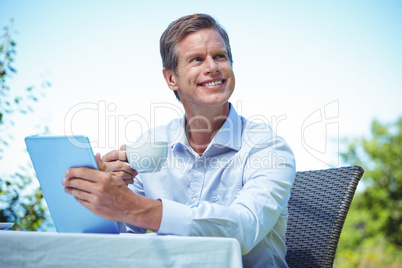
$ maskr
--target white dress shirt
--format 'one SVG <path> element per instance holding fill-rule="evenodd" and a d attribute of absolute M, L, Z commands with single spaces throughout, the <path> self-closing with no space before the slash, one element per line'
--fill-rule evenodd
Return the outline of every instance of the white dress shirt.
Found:
<path fill-rule="evenodd" d="M 295 163 L 294 156 L 290 148 L 283 139 L 275 134 L 269 125 L 249 121 L 238 115 L 232 105 L 227 119 L 201 157 L 189 145 L 184 129 L 184 118 L 171 121 L 168 125 L 155 128 L 143 134 L 140 141 L 164 141 L 169 143 L 168 156 L 160 172 L 138 174 L 130 188 L 136 193 L 150 198 L 162 200 L 163 208 L 162 220 L 158 234 L 169 234 L 187 236 L 211 236 L 236 238 L 241 246 L 244 267 L 287 267 L 285 259 L 286 252 L 285 237 L 288 213 L 287 206 L 295 174 Z M 130 225 L 129 229 L 138 232 L 145 232 L 140 228 Z"/>

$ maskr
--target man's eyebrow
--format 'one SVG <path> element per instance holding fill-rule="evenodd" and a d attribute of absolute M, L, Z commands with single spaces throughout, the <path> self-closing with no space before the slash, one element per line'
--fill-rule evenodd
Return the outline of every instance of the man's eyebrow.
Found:
<path fill-rule="evenodd" d="M 205 52 L 189 52 L 189 53 L 184 55 L 185 60 L 186 59 L 189 59 L 202 56 L 205 55 Z M 228 54 L 226 49 L 225 47 L 221 47 L 213 50 L 213 54 Z"/>
<path fill-rule="evenodd" d="M 222 48 L 216 51 L 218 52 L 215 53 L 220 54 L 226 54 L 227 55 L 228 54 L 226 48 Z"/>
<path fill-rule="evenodd" d="M 184 59 L 186 60 L 190 60 L 197 57 L 203 56 L 206 53 L 196 52 L 191 52 L 189 53 L 184 55 Z"/>

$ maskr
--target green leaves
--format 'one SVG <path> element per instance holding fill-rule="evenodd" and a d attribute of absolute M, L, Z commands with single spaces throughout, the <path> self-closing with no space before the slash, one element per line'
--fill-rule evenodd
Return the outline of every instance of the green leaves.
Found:
<path fill-rule="evenodd" d="M 365 258 L 376 258 L 380 261 L 372 264 L 379 267 L 393 262 L 397 266 L 402 263 L 402 254 L 398 254 L 402 246 L 402 117 L 393 122 L 384 124 L 374 119 L 371 126 L 371 137 L 345 141 L 348 145 L 347 150 L 341 155 L 345 162 L 351 165 L 359 165 L 366 169 L 361 182 L 365 187 L 364 191 L 356 194 L 354 198 L 343 229 L 338 249 L 337 258 L 347 258 L 346 252 L 353 252 L 357 258 L 346 261 L 352 268 L 363 264 Z M 372 257 L 368 256 L 366 252 L 372 252 Z"/>
<path fill-rule="evenodd" d="M 43 225 L 48 215 L 48 211 L 42 203 L 43 196 L 40 188 L 32 187 L 32 168 L 27 169 L 22 166 L 15 170 L 0 169 L 0 222 L 14 222 L 13 230 L 36 230 Z M 14 61 L 16 53 L 15 49 L 16 45 L 15 41 L 11 39 L 12 33 L 11 26 L 9 27 L 4 27 L 4 33 L 0 38 L 0 138 L 0 160 L 2 160 L 5 150 L 13 139 L 14 123 L 12 119 L 13 115 L 18 114 L 27 114 L 33 112 L 33 104 L 39 100 L 38 96 L 42 95 L 40 90 L 50 86 L 50 82 L 44 81 L 39 89 L 32 86 L 27 87 L 26 90 L 19 94 L 15 94 L 15 92 L 22 92 L 10 88 L 7 83 L 12 74 L 16 74 L 17 70 L 12 65 Z"/>

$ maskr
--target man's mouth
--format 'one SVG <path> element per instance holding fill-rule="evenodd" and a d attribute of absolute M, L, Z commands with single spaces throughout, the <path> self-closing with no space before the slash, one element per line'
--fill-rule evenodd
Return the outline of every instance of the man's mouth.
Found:
<path fill-rule="evenodd" d="M 199 85 L 208 87 L 215 86 L 216 86 L 221 84 L 225 81 L 223 80 L 216 80 L 218 81 L 214 81 L 205 83 L 202 83 Z"/>

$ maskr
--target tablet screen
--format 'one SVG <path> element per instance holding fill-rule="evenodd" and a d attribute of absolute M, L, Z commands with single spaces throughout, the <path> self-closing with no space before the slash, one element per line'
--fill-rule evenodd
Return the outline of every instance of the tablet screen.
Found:
<path fill-rule="evenodd" d="M 106 220 L 96 215 L 76 201 L 74 197 L 66 193 L 62 184 L 62 180 L 65 176 L 66 170 L 73 167 L 86 167 L 98 169 L 98 167 L 89 140 L 86 136 L 30 136 L 25 138 L 26 145 L 44 196 L 57 231 L 65 233 L 120 233 L 116 223 Z"/>

